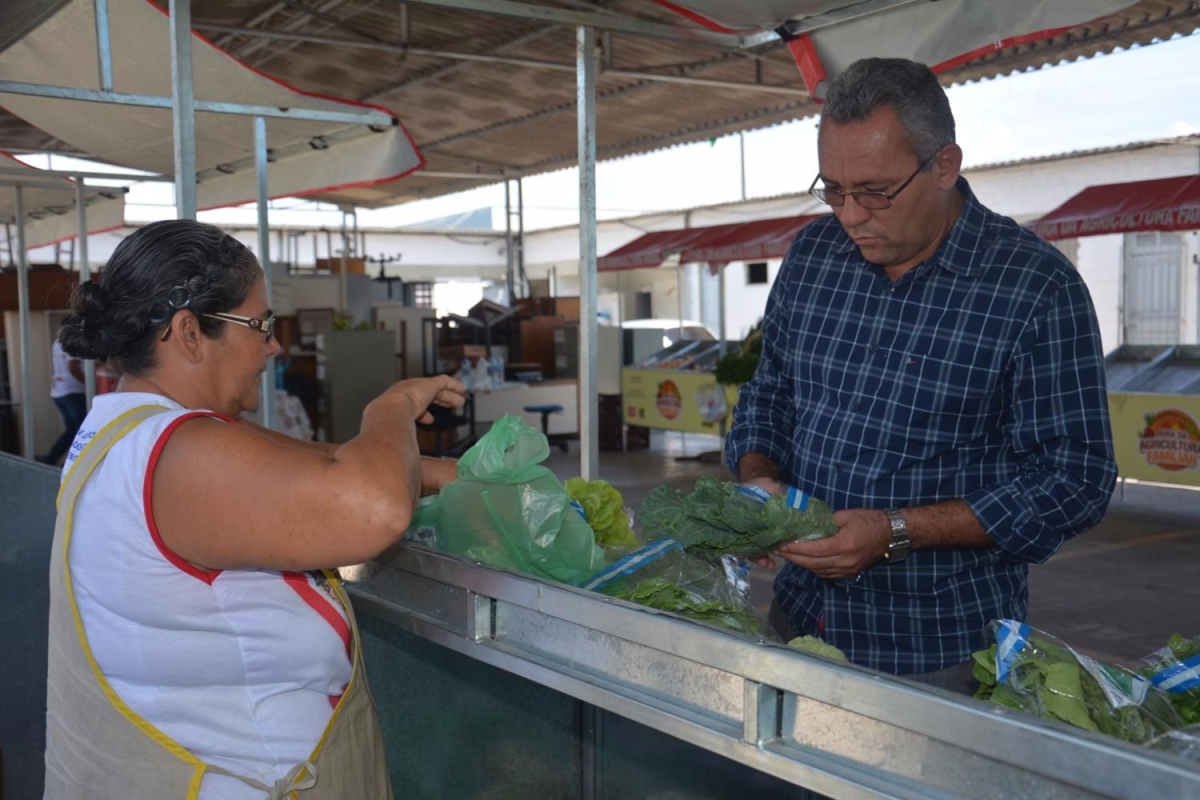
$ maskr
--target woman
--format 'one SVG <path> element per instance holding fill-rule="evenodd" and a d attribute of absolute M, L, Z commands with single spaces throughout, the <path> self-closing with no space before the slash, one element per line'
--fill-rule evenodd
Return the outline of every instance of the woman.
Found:
<path fill-rule="evenodd" d="M 120 243 L 98 284 L 81 285 L 60 336 L 67 354 L 104 361 L 121 376 L 118 392 L 98 397 L 67 458 L 52 563 L 46 794 L 47 798 L 276 798 L 391 798 L 380 733 L 364 675 L 353 616 L 335 577 L 310 571 L 369 560 L 403 536 L 418 498 L 453 479 L 454 463 L 420 459 L 413 425 L 431 404 L 462 406 L 462 385 L 446 377 L 399 382 L 365 408 L 360 435 L 342 446 L 302 443 L 239 418 L 259 405 L 260 376 L 278 350 L 260 266 L 247 248 L 212 226 L 183 220 L 151 223 Z"/>

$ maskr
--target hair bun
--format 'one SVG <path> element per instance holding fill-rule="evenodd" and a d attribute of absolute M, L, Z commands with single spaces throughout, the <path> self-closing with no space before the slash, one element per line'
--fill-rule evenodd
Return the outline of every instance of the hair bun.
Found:
<path fill-rule="evenodd" d="M 73 315 L 65 320 L 59 334 L 59 341 L 67 354 L 78 358 L 104 360 L 110 355 L 105 328 L 106 317 L 109 309 L 108 292 L 94 280 L 80 285 L 75 291 L 72 298 Z"/>

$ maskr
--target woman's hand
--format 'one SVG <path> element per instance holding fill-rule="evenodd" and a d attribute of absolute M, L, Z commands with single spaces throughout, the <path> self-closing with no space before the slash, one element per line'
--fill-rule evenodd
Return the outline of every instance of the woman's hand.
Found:
<path fill-rule="evenodd" d="M 413 418 L 416 422 L 425 423 L 433 422 L 427 408 L 435 404 L 450 408 L 459 408 L 465 404 L 465 387 L 458 381 L 446 375 L 440 375 L 430 378 L 409 379 L 396 383 L 380 396 L 377 401 L 403 400 L 407 403 Z"/>

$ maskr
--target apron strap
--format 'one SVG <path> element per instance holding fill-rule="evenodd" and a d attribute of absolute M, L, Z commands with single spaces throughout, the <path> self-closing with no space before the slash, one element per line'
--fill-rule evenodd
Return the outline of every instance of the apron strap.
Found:
<path fill-rule="evenodd" d="M 207 765 L 206 772 L 223 775 L 237 780 L 261 791 L 268 800 L 282 800 L 293 792 L 306 790 L 315 786 L 317 782 L 317 767 L 310 760 L 296 765 L 284 778 L 278 780 L 271 786 L 256 780 L 235 773 L 215 765 Z"/>

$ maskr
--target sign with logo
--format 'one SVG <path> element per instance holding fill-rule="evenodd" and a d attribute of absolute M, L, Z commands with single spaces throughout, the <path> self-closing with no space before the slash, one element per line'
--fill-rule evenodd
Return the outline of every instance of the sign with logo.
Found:
<path fill-rule="evenodd" d="M 1200 486 L 1200 395 L 1113 394 L 1109 396 L 1114 442 L 1120 474 L 1124 477 L 1142 480 Z"/>
<path fill-rule="evenodd" d="M 665 380 L 660 383 L 656 394 L 655 405 L 660 414 L 667 420 L 674 420 L 679 417 L 683 407 L 683 400 L 680 394 L 679 389 L 675 382 L 671 380 Z"/>
<path fill-rule="evenodd" d="M 717 385 L 712 373 L 624 368 L 622 372 L 622 402 L 625 423 L 656 429 L 700 433 L 719 433 L 722 419 L 728 427 L 732 422 L 731 413 L 737 399 L 737 387 Z"/>

